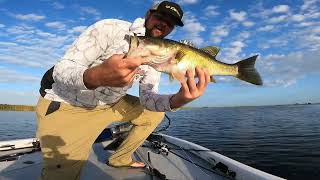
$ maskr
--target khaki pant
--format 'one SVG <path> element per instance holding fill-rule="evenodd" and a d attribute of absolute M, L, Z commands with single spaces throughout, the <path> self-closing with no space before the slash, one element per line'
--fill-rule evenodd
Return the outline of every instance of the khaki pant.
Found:
<path fill-rule="evenodd" d="M 81 169 L 89 155 L 92 144 L 103 129 L 113 122 L 130 121 L 134 125 L 127 138 L 109 159 L 110 164 L 116 166 L 127 165 L 132 161 L 131 156 L 136 149 L 140 146 L 149 135 L 158 125 L 162 120 L 164 116 L 164 112 L 154 112 L 144 109 L 141 105 L 137 97 L 126 95 L 119 102 L 112 106 L 99 106 L 95 108 L 89 109 L 74 106 L 64 103 L 53 102 L 40 97 L 36 109 L 38 121 L 38 125 L 37 136 L 40 140 L 41 148 L 44 160 L 44 167 L 42 173 L 42 180 L 68 180 L 79 179 Z"/>

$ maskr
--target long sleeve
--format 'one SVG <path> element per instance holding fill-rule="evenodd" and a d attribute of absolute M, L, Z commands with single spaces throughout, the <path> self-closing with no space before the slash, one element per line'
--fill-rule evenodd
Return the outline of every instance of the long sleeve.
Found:
<path fill-rule="evenodd" d="M 142 69 L 146 72 L 144 76 L 140 81 L 139 88 L 139 95 L 141 104 L 147 109 L 153 111 L 164 112 L 169 111 L 173 111 L 170 107 L 170 103 L 169 101 L 172 96 L 173 95 L 166 95 L 158 94 L 158 88 L 160 80 L 161 74 L 162 73 L 158 72 L 153 68 L 149 66 L 146 66 Z"/>
<path fill-rule="evenodd" d="M 136 33 L 134 34 L 144 35 L 145 29 L 144 25 L 145 19 L 137 18 L 133 23 L 116 19 L 107 19 L 99 21 L 85 30 L 66 52 L 64 56 L 55 66 L 52 75 L 53 81 L 51 89 L 45 89 L 45 94 L 44 98 L 51 100 L 62 102 L 78 106 L 88 107 L 92 107 L 100 105 L 111 105 L 115 103 L 126 94 L 127 90 L 132 86 L 129 85 L 125 87 L 109 87 L 107 86 L 99 87 L 93 90 L 87 89 L 84 84 L 83 79 L 83 75 L 86 69 L 96 66 L 102 63 L 114 54 L 122 54 L 128 52 L 129 48 L 129 44 L 125 36 L 131 34 Z"/>
<path fill-rule="evenodd" d="M 96 62 L 98 57 L 100 56 L 107 47 L 107 34 L 104 30 L 112 29 L 112 23 L 108 23 L 100 21 L 85 30 L 66 52 L 64 56 L 55 66 L 53 74 L 54 81 L 59 84 L 62 84 L 66 87 L 74 89 L 79 89 L 86 90 L 83 80 L 83 74 L 86 69 L 92 66 L 92 64 Z"/>

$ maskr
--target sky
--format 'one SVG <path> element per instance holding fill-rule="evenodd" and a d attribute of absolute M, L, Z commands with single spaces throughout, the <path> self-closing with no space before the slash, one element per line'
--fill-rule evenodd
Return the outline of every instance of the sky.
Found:
<path fill-rule="evenodd" d="M 184 11 L 183 21 L 185 26 L 176 28 L 167 38 L 175 40 L 189 40 L 197 47 L 216 46 L 221 49 L 216 59 L 223 62 L 233 63 L 257 54 L 260 55 L 256 63 L 256 68 L 264 82 L 264 86 L 256 86 L 239 80 L 233 77 L 215 77 L 217 83 L 209 84 L 203 96 L 186 106 L 195 107 L 253 106 L 304 103 L 320 103 L 320 97 L 320 0 L 240 0 L 236 1 L 228 0 L 179 0 L 174 2 L 179 3 Z M 66 50 L 81 33 L 87 27 L 100 20 L 114 18 L 132 22 L 139 17 L 144 17 L 146 11 L 157 1 L 145 0 L 110 0 L 106 1 L 98 0 L 59 1 L 53 0 L 0 0 L 0 104 L 17 104 L 36 105 L 39 95 L 38 91 L 42 75 L 61 58 Z M 179 89 L 179 83 L 169 81 L 168 75 L 162 74 L 159 93 L 164 94 L 176 93 Z M 138 86 L 133 86 L 129 93 L 134 95 L 138 94 Z"/>

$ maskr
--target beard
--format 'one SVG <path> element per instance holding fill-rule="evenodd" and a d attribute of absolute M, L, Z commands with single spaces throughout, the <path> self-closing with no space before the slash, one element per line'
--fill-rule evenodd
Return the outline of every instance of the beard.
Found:
<path fill-rule="evenodd" d="M 151 27 L 153 28 L 146 28 L 146 31 L 145 36 L 160 38 L 164 38 L 166 35 L 163 30 L 156 26 Z"/>
<path fill-rule="evenodd" d="M 164 27 L 160 26 L 162 25 L 156 24 L 151 27 L 145 26 L 146 29 L 145 36 L 152 37 L 160 38 L 164 38 L 167 34 L 164 34 Z M 148 22 L 149 17 L 148 19 L 147 17 L 146 22 Z M 159 33 L 160 32 L 162 33 Z"/>

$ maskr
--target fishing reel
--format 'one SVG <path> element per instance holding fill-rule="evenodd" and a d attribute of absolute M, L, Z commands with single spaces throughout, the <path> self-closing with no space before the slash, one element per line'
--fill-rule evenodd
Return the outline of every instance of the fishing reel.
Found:
<path fill-rule="evenodd" d="M 152 141 L 151 144 L 152 142 L 152 147 L 158 150 L 157 153 L 158 154 L 162 154 L 167 156 L 169 153 L 169 149 L 168 145 L 162 142 L 158 141 Z"/>

